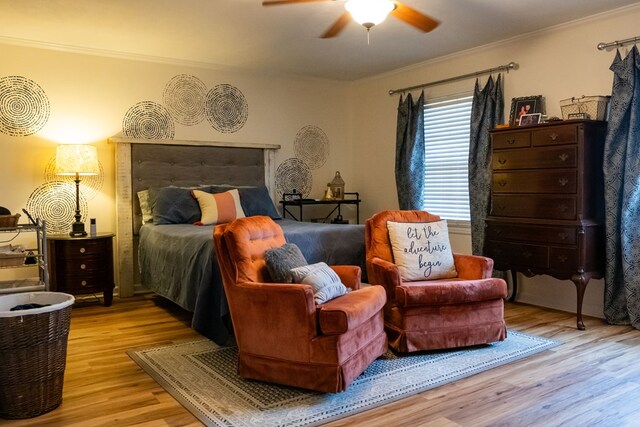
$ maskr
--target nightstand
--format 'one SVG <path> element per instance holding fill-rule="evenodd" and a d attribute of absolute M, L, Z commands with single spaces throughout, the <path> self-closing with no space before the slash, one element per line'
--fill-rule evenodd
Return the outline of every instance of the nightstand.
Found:
<path fill-rule="evenodd" d="M 49 259 L 50 287 L 52 291 L 66 292 L 74 295 L 98 293 L 102 292 L 104 296 L 104 306 L 110 306 L 113 298 L 114 279 L 113 264 L 113 245 L 112 240 L 115 234 L 107 233 L 99 233 L 95 236 L 79 237 L 71 237 L 67 235 L 47 235 L 47 240 Z"/>

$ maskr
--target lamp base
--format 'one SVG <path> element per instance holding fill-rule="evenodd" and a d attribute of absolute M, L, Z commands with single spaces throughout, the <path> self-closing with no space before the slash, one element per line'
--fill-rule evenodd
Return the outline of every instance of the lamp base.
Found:
<path fill-rule="evenodd" d="M 85 237 L 87 236 L 87 232 L 85 231 L 84 224 L 83 222 L 74 222 L 72 225 L 72 231 L 68 234 L 72 237 Z"/>

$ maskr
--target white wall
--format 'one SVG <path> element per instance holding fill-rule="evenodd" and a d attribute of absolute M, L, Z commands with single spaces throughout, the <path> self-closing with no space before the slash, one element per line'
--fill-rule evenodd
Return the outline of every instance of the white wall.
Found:
<path fill-rule="evenodd" d="M 399 95 L 389 96 L 388 90 L 406 87 L 490 68 L 513 61 L 519 64 L 520 68 L 505 75 L 505 120 L 509 119 L 510 98 L 542 94 L 546 100 L 546 111 L 549 116 L 561 116 L 559 101 L 573 96 L 590 95 L 606 95 L 611 93 L 612 74 L 609 68 L 615 53 L 596 50 L 596 44 L 636 36 L 640 19 L 640 7 L 636 6 L 608 13 L 460 53 L 359 82 L 351 87 L 352 140 L 357 156 L 356 168 L 362 171 L 352 185 L 362 192 L 365 203 L 363 216 L 367 217 L 377 211 L 397 208 L 394 172 L 396 116 Z M 571 281 L 559 281 L 547 276 L 537 276 L 530 279 L 519 276 L 519 301 L 575 312 L 576 308 L 575 287 Z M 587 288 L 583 309 L 585 314 L 602 317 L 603 280 L 592 280 Z M 474 78 L 464 81 L 427 88 L 424 93 L 428 97 L 435 97 L 473 90 Z M 462 234 L 453 236 L 452 243 L 455 250 L 470 253 L 470 236 Z M 479 80 L 485 85 L 488 75 Z"/>

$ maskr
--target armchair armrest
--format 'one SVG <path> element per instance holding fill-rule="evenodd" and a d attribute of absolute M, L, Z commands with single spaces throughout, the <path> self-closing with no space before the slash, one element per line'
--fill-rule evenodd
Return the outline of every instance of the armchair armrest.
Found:
<path fill-rule="evenodd" d="M 289 284 L 245 282 L 234 285 L 232 294 L 228 296 L 234 299 L 233 303 L 235 307 L 242 307 L 241 311 L 232 312 L 235 333 L 238 344 L 245 352 L 299 360 L 308 360 L 309 354 L 308 346 L 298 344 L 307 342 L 313 337 L 317 335 L 316 305 L 314 301 L 312 288 L 308 285 L 300 284 Z"/>
<path fill-rule="evenodd" d="M 454 254 L 454 262 L 459 278 L 464 279 L 483 279 L 492 277 L 493 269 L 493 259 L 482 256 L 458 254 Z"/>
<path fill-rule="evenodd" d="M 337 265 L 333 266 L 330 266 L 336 273 L 339 277 L 342 283 L 349 288 L 353 290 L 360 289 L 361 281 L 361 271 L 360 267 L 351 265 Z"/>
<path fill-rule="evenodd" d="M 348 293 L 318 306 L 318 315 L 320 328 L 323 334 L 328 335 L 335 335 L 342 334 L 357 327 L 370 319 L 382 310 L 386 301 L 385 293 L 382 287 L 376 286 L 370 286 Z"/>
<path fill-rule="evenodd" d="M 368 282 L 374 285 L 380 285 L 385 288 L 387 300 L 391 301 L 395 299 L 395 288 L 401 285 L 402 281 L 399 270 L 396 265 L 391 262 L 385 260 L 377 257 L 373 257 L 366 260 L 368 278 Z"/>

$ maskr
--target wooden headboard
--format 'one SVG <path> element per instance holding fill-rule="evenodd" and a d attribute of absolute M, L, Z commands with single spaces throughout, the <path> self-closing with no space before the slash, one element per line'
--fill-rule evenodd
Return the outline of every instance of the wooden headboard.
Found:
<path fill-rule="evenodd" d="M 265 184 L 274 199 L 275 157 L 275 150 L 280 149 L 279 145 L 198 141 L 132 139 L 132 138 L 109 138 L 109 142 L 115 144 L 116 162 L 116 211 L 117 223 L 116 237 L 117 241 L 116 260 L 118 293 L 122 297 L 132 296 L 139 287 L 136 279 L 137 233 L 141 223 L 137 192 L 151 187 L 207 185 L 212 184 L 253 185 Z"/>

